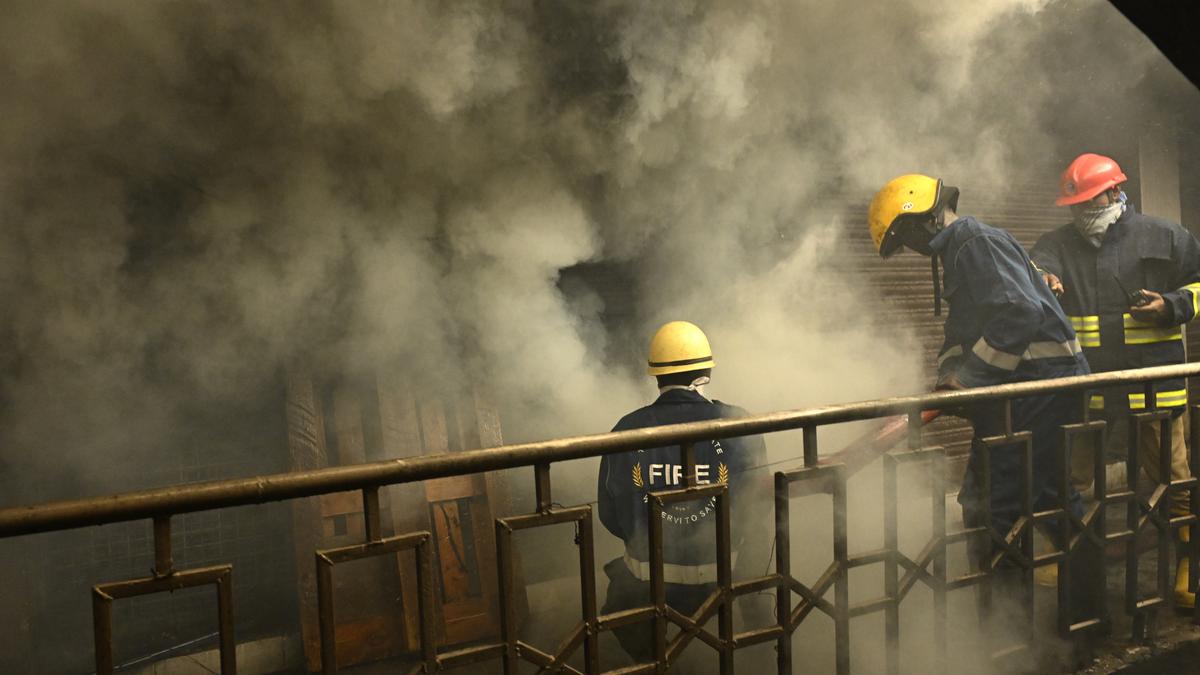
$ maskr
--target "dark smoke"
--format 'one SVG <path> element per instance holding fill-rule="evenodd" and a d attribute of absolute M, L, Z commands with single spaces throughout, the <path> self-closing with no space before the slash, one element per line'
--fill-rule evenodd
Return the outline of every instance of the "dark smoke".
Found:
<path fill-rule="evenodd" d="M 278 389 L 279 371 L 299 359 L 333 375 L 395 364 L 423 391 L 485 381 L 514 413 L 509 437 L 600 431 L 649 394 L 637 366 L 645 337 L 661 321 L 687 317 L 708 329 L 719 352 L 714 390 L 756 410 L 870 396 L 921 387 L 910 339 L 870 320 L 857 281 L 837 262 L 846 223 L 820 205 L 831 194 L 864 194 L 893 174 L 920 169 L 1002 187 L 1034 156 L 1058 153 L 1056 133 L 1091 117 L 1140 115 L 1148 106 L 1122 100 L 1151 71 L 1170 66 L 1104 2 L 874 3 L 778 2 L 505 2 L 39 3 L 8 0 L 0 30 L 0 335 L 4 341 L 0 439 L 7 477 L 70 481 L 79 492 L 103 492 L 109 466 L 173 451 L 164 441 L 193 407 Z M 616 323 L 588 284 L 560 284 L 562 271 L 590 261 L 623 263 L 632 304 Z"/>

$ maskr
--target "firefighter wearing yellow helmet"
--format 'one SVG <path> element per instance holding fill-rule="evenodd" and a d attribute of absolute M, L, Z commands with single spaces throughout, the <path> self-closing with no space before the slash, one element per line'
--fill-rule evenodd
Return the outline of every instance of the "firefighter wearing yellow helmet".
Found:
<path fill-rule="evenodd" d="M 710 371 L 714 365 L 712 351 L 707 337 L 700 328 L 686 321 L 672 321 L 660 327 L 650 342 L 647 373 L 655 377 L 678 373 L 700 371 Z"/>
<path fill-rule="evenodd" d="M 868 220 L 871 237 L 880 256 L 888 257 L 899 251 L 903 244 L 929 256 L 928 242 L 945 225 L 943 218 L 947 207 L 953 212 L 957 208 L 958 192 L 957 188 L 943 186 L 941 181 L 924 175 L 910 174 L 892 179 L 876 194 L 869 207 Z"/>
<path fill-rule="evenodd" d="M 605 529 L 624 541 L 625 553 L 604 566 L 610 583 L 602 612 L 606 614 L 643 606 L 650 591 L 650 558 L 645 505 L 648 493 L 685 488 L 679 446 L 643 449 L 602 458 L 598 479 L 598 512 Z M 704 392 L 715 364 L 709 340 L 699 327 L 687 321 L 672 321 L 661 326 L 650 341 L 646 372 L 657 380 L 658 396 L 652 403 L 624 416 L 612 430 L 616 431 L 748 415 L 746 410 L 708 398 Z M 771 526 L 769 477 L 765 474 L 765 445 L 761 435 L 695 443 L 695 484 L 727 483 L 731 495 L 736 577 L 762 573 L 768 558 Z M 693 614 L 716 587 L 715 502 L 711 499 L 671 504 L 663 514 L 663 554 L 667 604 L 686 616 Z M 624 650 L 637 661 L 654 660 L 652 634 L 637 624 L 613 629 Z M 768 608 L 742 605 L 744 611 L 765 613 Z"/>
<path fill-rule="evenodd" d="M 1025 250 L 1009 233 L 957 212 L 959 191 L 930 176 L 909 173 L 889 181 L 873 198 L 867 215 L 871 237 L 880 256 L 889 257 L 905 247 L 931 257 L 936 300 L 943 294 L 949 306 L 938 362 L 938 388 L 950 390 L 1086 374 L 1090 372 L 1072 326 Z M 1023 513 L 1023 455 L 1009 447 L 989 452 L 982 439 L 1006 434 L 1005 416 L 998 405 L 973 406 L 969 414 L 975 433 L 959 499 L 967 527 L 991 527 L 989 543 L 974 542 L 973 559 L 983 566 L 997 553 L 1002 554 L 996 580 L 1001 586 L 1020 583 L 1019 567 L 1005 549 L 993 549 L 990 541 L 1003 541 Z M 1031 431 L 1033 465 L 1031 490 L 1034 512 L 1057 508 L 1064 469 L 1059 461 L 1063 426 L 1081 421 L 1082 394 L 1070 392 L 1015 399 L 1011 406 L 1013 431 Z M 1083 539 L 1070 564 L 1079 568 L 1072 589 L 1072 609 L 1077 616 L 1093 616 L 1102 609 L 1103 579 L 1098 573 L 1100 551 Z M 1082 517 L 1081 500 L 1072 487 L 1067 501 L 1076 517 Z M 984 503 L 988 483 L 983 471 L 990 462 L 990 505 Z M 938 261 L 944 261 L 944 286 L 938 278 Z"/>

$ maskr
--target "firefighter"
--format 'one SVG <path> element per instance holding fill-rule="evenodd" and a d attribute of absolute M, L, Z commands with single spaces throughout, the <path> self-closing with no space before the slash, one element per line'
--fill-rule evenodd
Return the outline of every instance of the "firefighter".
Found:
<path fill-rule="evenodd" d="M 1186 361 L 1182 325 L 1196 317 L 1200 302 L 1200 245 L 1192 234 L 1177 224 L 1135 212 L 1120 187 L 1128 178 L 1112 158 L 1086 152 L 1075 159 L 1063 172 L 1056 204 L 1070 207 L 1073 221 L 1042 236 L 1030 253 L 1035 263 L 1044 271 L 1047 283 L 1061 290 L 1060 302 L 1076 330 L 1088 362 L 1098 372 L 1180 363 Z M 1113 453 L 1123 452 L 1129 413 L 1147 409 L 1143 385 L 1111 389 L 1090 398 L 1089 406 L 1108 422 L 1108 450 Z M 1187 392 L 1184 379 L 1159 382 L 1153 395 L 1156 408 L 1173 410 L 1170 445 L 1171 481 L 1190 476 L 1184 435 Z M 1139 462 L 1151 479 L 1161 483 L 1168 479 L 1159 474 L 1159 424 L 1143 426 L 1137 451 Z M 1072 480 L 1081 491 L 1092 485 L 1093 448 L 1072 456 Z M 1176 598 L 1181 607 L 1194 607 L 1195 596 L 1187 590 L 1188 560 L 1182 556 L 1177 569 Z M 1188 514 L 1189 493 L 1180 489 L 1171 494 L 1170 510 L 1173 516 Z M 1188 540 L 1189 528 L 1180 529 L 1180 539 Z"/>
<path fill-rule="evenodd" d="M 904 246 L 933 258 L 935 308 L 943 295 L 949 306 L 938 363 L 937 389 L 950 390 L 1086 374 L 1090 372 L 1071 325 L 1023 248 L 1008 232 L 956 213 L 959 190 L 925 175 L 904 175 L 891 180 L 876 194 L 869 207 L 868 220 L 873 241 L 882 257 L 892 256 Z M 1056 487 L 1065 470 L 1059 453 L 1062 425 L 1077 422 L 1082 412 L 1081 393 L 1057 393 L 1016 399 L 1012 403 L 1013 431 L 1032 431 L 1032 494 L 1035 511 L 1056 508 L 1060 502 Z M 987 524 L 983 499 L 983 438 L 1004 434 L 1005 419 L 1001 405 L 983 405 L 964 411 L 974 425 L 974 438 L 959 497 L 965 525 L 972 528 Z M 990 454 L 991 525 L 1002 537 L 1010 532 L 1022 512 L 1022 466 L 1020 445 L 995 446 Z M 1071 564 L 1087 577 L 1074 585 L 1073 611 L 1086 613 L 1098 591 L 1098 578 L 1087 573 L 1096 568 L 1097 551 L 1088 549 L 1073 557 Z M 1018 583 L 1012 561 L 1006 557 L 997 571 L 998 584 Z M 971 557 L 983 567 L 994 551 L 975 540 Z M 1068 504 L 1077 517 L 1082 515 L 1079 496 L 1072 488 Z M 938 259 L 944 263 L 944 290 L 937 280 Z"/>
<path fill-rule="evenodd" d="M 678 446 L 672 446 L 604 456 L 598 474 L 598 516 L 605 527 L 625 543 L 624 554 L 604 565 L 609 583 L 603 614 L 651 604 L 647 507 L 648 493 L 685 488 Z M 714 363 L 708 339 L 701 329 L 687 321 L 674 321 L 661 326 L 650 343 L 647 373 L 656 378 L 660 394 L 654 402 L 623 417 L 612 431 L 748 415 L 744 409 L 707 398 L 705 391 Z M 751 490 L 748 483 L 766 472 L 753 470 L 765 464 L 765 445 L 761 435 L 699 442 L 695 446 L 695 482 L 700 485 L 719 482 L 729 484 L 735 577 L 764 574 L 772 522 L 769 508 L 770 490 Z M 662 517 L 664 569 L 667 605 L 690 617 L 716 588 L 715 501 L 707 499 L 669 505 Z M 613 629 L 623 649 L 638 662 L 654 660 L 652 633 L 639 623 Z M 756 545 L 740 546 L 743 540 Z"/>

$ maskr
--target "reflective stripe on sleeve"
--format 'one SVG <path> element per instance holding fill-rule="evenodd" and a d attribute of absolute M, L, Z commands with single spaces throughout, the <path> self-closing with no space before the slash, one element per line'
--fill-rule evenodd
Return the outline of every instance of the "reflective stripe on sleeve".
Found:
<path fill-rule="evenodd" d="M 1028 361 L 1053 358 L 1070 358 L 1081 352 L 1080 343 L 1075 339 L 1062 342 L 1041 341 L 1030 343 L 1025 351 L 1019 356 L 996 349 L 987 343 L 984 338 L 980 338 L 971 350 L 976 356 L 989 365 L 1005 370 L 1014 370 L 1023 361 Z M 948 359 L 955 348 L 946 351 L 943 356 Z M 939 367 L 943 358 L 939 357 Z"/>
<path fill-rule="evenodd" d="M 1089 408 L 1095 410 L 1102 410 L 1104 407 L 1104 397 L 1101 395 L 1092 395 L 1089 400 Z"/>
<path fill-rule="evenodd" d="M 980 338 L 972 348 L 972 352 L 985 363 L 992 366 L 1003 370 L 1010 371 L 1014 370 L 1019 364 L 1021 360 L 1021 356 L 1001 351 L 988 344 L 984 338 Z"/>
<path fill-rule="evenodd" d="M 1180 290 L 1186 291 L 1191 295 L 1193 310 L 1193 319 L 1200 315 L 1200 282 L 1184 285 Z"/>
<path fill-rule="evenodd" d="M 1047 341 L 1031 343 L 1022 358 L 1026 360 L 1033 360 L 1037 359 L 1071 357 L 1081 352 L 1080 344 L 1077 340 L 1073 339 L 1065 342 L 1053 342 Z"/>
<path fill-rule="evenodd" d="M 954 345 L 938 356 L 937 361 L 939 368 L 943 365 L 943 363 L 949 359 L 963 355 L 963 348 L 959 345 Z"/>
<path fill-rule="evenodd" d="M 1077 339 L 1080 345 L 1085 348 L 1097 348 L 1101 346 L 1100 332 L 1077 332 Z"/>
<path fill-rule="evenodd" d="M 1127 313 L 1123 315 L 1124 339 L 1125 344 L 1132 345 L 1165 342 L 1182 339 L 1182 330 L 1180 326 L 1161 327 L 1151 322 L 1140 321 Z"/>

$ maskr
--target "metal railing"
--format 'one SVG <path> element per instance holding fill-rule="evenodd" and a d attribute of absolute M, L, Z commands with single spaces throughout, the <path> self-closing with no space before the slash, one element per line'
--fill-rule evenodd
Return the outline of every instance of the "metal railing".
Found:
<path fill-rule="evenodd" d="M 1172 517 L 1167 507 L 1172 491 L 1196 487 L 1197 445 L 1191 445 L 1191 478 L 1170 480 L 1170 412 L 1153 410 L 1153 383 L 1160 380 L 1200 375 L 1200 364 L 1187 364 L 903 397 L 736 418 L 682 424 L 307 471 L 185 485 L 93 498 L 0 509 L 0 538 L 141 519 L 153 521 L 155 567 L 150 577 L 97 585 L 93 590 L 97 672 L 112 673 L 111 604 L 116 599 L 206 584 L 218 586 L 221 672 L 236 673 L 230 565 L 176 571 L 171 557 L 171 518 L 179 514 L 355 490 L 362 493 L 366 537 L 360 544 L 315 552 L 323 672 L 335 673 L 332 573 L 337 563 L 410 550 L 416 555 L 420 641 L 418 671 L 429 672 L 490 659 L 501 659 L 506 673 L 516 673 L 522 659 L 547 672 L 600 673 L 598 637 L 603 631 L 642 621 L 652 621 L 655 661 L 611 671 L 624 674 L 661 672 L 696 638 L 717 652 L 721 673 L 732 673 L 734 651 L 774 640 L 780 674 L 793 672 L 792 633 L 815 610 L 834 619 L 836 672 L 850 672 L 850 619 L 880 612 L 884 613 L 886 671 L 899 672 L 899 605 L 919 582 L 932 589 L 935 665 L 945 673 L 947 592 L 978 586 L 982 613 L 989 610 L 993 572 L 1005 561 L 1022 569 L 1021 602 L 1032 619 L 1034 567 L 1057 564 L 1060 572 L 1058 630 L 1065 637 L 1106 625 L 1106 607 L 1093 616 L 1069 621 L 1066 605 L 1072 579 L 1066 557 L 1088 542 L 1100 547 L 1122 543 L 1126 548 L 1125 610 L 1133 619 L 1134 637 L 1153 638 L 1156 612 L 1172 605 L 1169 571 L 1172 531 L 1198 520 L 1200 489 L 1191 489 L 1190 514 Z M 535 512 L 495 520 L 501 622 L 499 641 L 441 651 L 429 618 L 434 601 L 433 556 L 429 531 L 382 537 L 379 492 L 381 486 L 521 467 L 534 468 Z M 552 501 L 551 465 L 557 462 L 664 446 L 678 446 L 685 488 L 652 493 L 648 502 L 651 605 L 605 615 L 597 614 L 592 506 L 559 507 Z M 1126 489 L 1107 494 L 1104 455 L 1096 444 L 1095 501 L 1082 518 L 1073 516 L 1067 504 L 1067 476 L 1061 476 L 1059 507 L 1034 513 L 1031 493 L 1032 444 L 1029 432 L 1012 429 L 1011 401 L 1024 396 L 1073 391 L 1085 391 L 1130 384 L 1145 385 L 1149 410 L 1132 415 Z M 944 449 L 921 445 L 920 411 L 953 409 L 986 402 L 1001 402 L 1007 420 L 1004 434 L 983 440 L 985 447 L 1023 445 L 1024 511 L 1010 532 L 997 532 L 989 525 L 946 531 Z M 732 581 L 730 516 L 726 484 L 695 485 L 695 442 L 797 429 L 803 430 L 803 467 L 775 473 L 775 573 L 743 581 Z M 563 523 L 577 524 L 582 617 L 553 655 L 519 640 L 512 536 L 517 531 Z M 909 414 L 908 449 L 884 455 L 884 547 L 851 555 L 847 549 L 847 467 L 818 461 L 818 427 L 896 415 Z M 666 604 L 661 515 L 671 503 L 713 498 L 716 516 L 717 581 L 711 594 L 690 617 Z M 789 500 L 799 485 L 808 494 L 830 494 L 833 505 L 833 561 L 815 581 L 808 585 L 792 576 Z M 897 468 L 913 462 L 928 464 L 932 534 L 915 559 L 902 554 L 899 544 Z M 1160 424 L 1162 481 L 1147 494 L 1138 494 L 1137 438 L 1145 424 Z M 735 634 L 732 603 L 737 596 L 775 589 L 775 624 Z M 975 537 L 986 538 L 998 549 L 984 567 L 953 579 L 947 576 L 946 547 Z M 1159 531 L 1156 595 L 1142 598 L 1138 584 L 1138 535 L 1149 526 Z M 849 571 L 878 563 L 884 568 L 884 596 L 850 604 Z M 1103 437 L 1105 422 L 1088 420 L 1085 406 L 1082 423 L 1063 426 L 1062 467 L 1078 437 Z M 1033 531 L 1057 523 L 1060 545 L 1051 553 L 1034 555 Z M 1121 529 L 1111 529 L 1106 507 L 1125 504 L 1127 516 Z M 1200 537 L 1190 537 L 1190 555 L 1200 559 Z M 583 646 L 582 671 L 567 662 Z M 716 616 L 719 634 L 710 634 L 705 625 Z M 1029 620 L 1028 643 L 1039 639 Z M 1190 586 L 1196 589 L 1197 567 L 1192 565 Z M 668 640 L 670 623 L 682 629 Z M 1200 413 L 1190 417 L 1199 434 Z"/>

